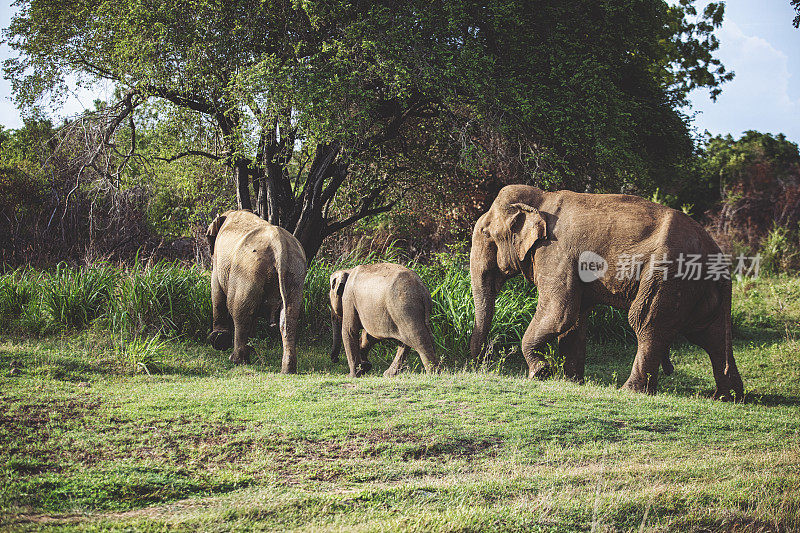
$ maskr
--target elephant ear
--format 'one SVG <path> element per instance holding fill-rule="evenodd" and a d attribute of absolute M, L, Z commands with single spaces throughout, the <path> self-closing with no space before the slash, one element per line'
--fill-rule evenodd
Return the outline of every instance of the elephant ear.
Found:
<path fill-rule="evenodd" d="M 226 219 L 226 215 L 218 215 L 214 220 L 209 226 L 207 230 L 206 235 L 209 244 L 211 256 L 214 254 L 214 249 L 216 237 L 221 227 Z"/>
<path fill-rule="evenodd" d="M 541 216 L 538 210 L 524 203 L 515 203 L 510 206 L 518 211 L 511 218 L 509 226 L 512 232 L 517 255 L 520 262 L 524 260 L 525 257 L 537 241 L 547 238 L 547 229 L 545 221 Z"/>
<path fill-rule="evenodd" d="M 338 281 L 336 289 L 336 294 L 341 297 L 344 293 L 345 287 L 346 282 L 350 273 L 344 272 L 338 277 Z"/>

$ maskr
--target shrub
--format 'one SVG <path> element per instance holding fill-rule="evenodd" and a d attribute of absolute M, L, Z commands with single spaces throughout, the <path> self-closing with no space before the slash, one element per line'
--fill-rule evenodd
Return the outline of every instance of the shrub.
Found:
<path fill-rule="evenodd" d="M 788 272 L 797 270 L 800 266 L 800 244 L 798 241 L 798 232 L 792 232 L 788 228 L 780 226 L 776 226 L 769 233 L 762 244 L 760 252 L 761 258 L 761 267 L 766 273 L 777 274 L 783 272 Z"/>

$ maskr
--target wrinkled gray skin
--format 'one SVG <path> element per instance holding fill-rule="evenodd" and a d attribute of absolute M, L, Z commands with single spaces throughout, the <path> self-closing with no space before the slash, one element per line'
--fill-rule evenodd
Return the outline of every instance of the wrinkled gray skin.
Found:
<path fill-rule="evenodd" d="M 212 255 L 211 293 L 213 306 L 213 327 L 208 339 L 216 350 L 224 350 L 234 346 L 230 359 L 235 364 L 248 363 L 254 350 L 247 343 L 258 317 L 265 316 L 271 319 L 278 315 L 283 345 L 282 373 L 295 373 L 297 368 L 296 343 L 299 315 L 302 307 L 303 285 L 306 273 L 306 258 L 300 242 L 284 229 L 270 224 L 248 210 L 226 212 L 216 218 L 208 228 L 207 235 Z"/>
<path fill-rule="evenodd" d="M 330 277 L 331 320 L 334 337 L 331 358 L 333 362 L 338 362 L 338 355 L 343 342 L 346 350 L 351 377 L 358 377 L 373 367 L 367 360 L 367 354 L 375 342 L 385 339 L 394 339 L 400 342 L 396 356 L 383 376 L 394 376 L 402 370 L 409 351 L 413 349 L 419 353 L 427 373 L 435 372 L 440 364 L 434 353 L 434 345 L 430 327 L 431 297 L 427 288 L 416 273 L 400 265 L 388 263 L 361 265 L 348 270 L 335 271 Z"/>
<path fill-rule="evenodd" d="M 659 366 L 668 355 L 671 342 L 679 333 L 709 353 L 716 383 L 715 398 L 743 400 L 743 385 L 733 357 L 731 338 L 731 282 L 727 280 L 684 280 L 676 276 L 678 254 L 702 254 L 702 263 L 707 263 L 709 254 L 721 253 L 719 247 L 701 226 L 685 214 L 635 196 L 575 193 L 570 191 L 547 192 L 531 186 L 514 185 L 503 188 L 487 213 L 481 216 L 474 228 L 470 258 L 471 279 L 476 318 L 470 345 L 472 358 L 479 357 L 491 328 L 496 296 L 506 280 L 521 273 L 537 285 L 539 297 L 536 312 L 522 339 L 522 350 L 529 368 L 529 377 L 546 377 L 551 371 L 539 352 L 549 341 L 557 339 L 566 376 L 583 381 L 586 349 L 587 315 L 594 305 L 605 304 L 628 311 L 628 319 L 637 337 L 638 347 L 631 373 L 623 388 L 650 393 L 656 392 Z M 578 273 L 578 258 L 583 251 L 592 251 L 606 259 L 609 268 L 604 277 L 590 282 L 581 281 Z M 643 261 L 641 279 L 617 279 L 617 260 L 623 254 L 639 254 Z M 651 257 L 663 258 L 663 253 L 672 262 L 665 281 L 660 270 L 648 277 Z"/>

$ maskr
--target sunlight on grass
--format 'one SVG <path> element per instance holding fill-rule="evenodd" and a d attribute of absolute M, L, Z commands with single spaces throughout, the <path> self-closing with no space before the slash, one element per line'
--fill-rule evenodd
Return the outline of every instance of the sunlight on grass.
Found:
<path fill-rule="evenodd" d="M 467 372 L 458 364 L 433 377 L 414 371 L 389 380 L 379 375 L 388 363 L 376 352 L 373 374 L 360 379 L 346 378 L 346 363 L 331 364 L 327 332 L 303 334 L 298 357 L 300 376 L 280 376 L 281 342 L 268 335 L 253 340 L 257 353 L 252 365 L 233 367 L 225 354 L 176 334 L 123 336 L 96 326 L 33 338 L 7 336 L 0 340 L 0 529 L 160 529 L 452 530 L 523 529 L 557 531 L 594 530 L 800 530 L 800 352 L 794 324 L 800 313 L 793 295 L 798 281 L 780 278 L 738 284 L 736 358 L 745 382 L 748 403 L 735 405 L 709 400 L 714 384 L 707 354 L 692 345 L 677 343 L 672 352 L 676 374 L 661 378 L 658 396 L 637 395 L 617 390 L 630 371 L 635 345 L 610 339 L 590 341 L 585 386 L 559 379 L 532 382 L 519 376 L 525 362 L 514 355 Z"/>

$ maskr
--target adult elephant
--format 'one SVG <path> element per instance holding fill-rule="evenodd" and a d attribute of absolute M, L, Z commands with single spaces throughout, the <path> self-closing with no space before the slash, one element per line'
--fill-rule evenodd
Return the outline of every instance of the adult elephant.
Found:
<path fill-rule="evenodd" d="M 216 218 L 207 229 L 207 236 L 212 256 L 211 294 L 213 307 L 213 327 L 208 339 L 216 349 L 224 350 L 234 344 L 230 360 L 237 364 L 249 362 L 253 349 L 247 343 L 258 316 L 278 317 L 283 344 L 282 373 L 295 373 L 297 364 L 296 353 L 297 330 L 303 295 L 302 291 L 306 272 L 306 256 L 298 240 L 285 230 L 269 223 L 247 210 L 225 212 Z"/>
<path fill-rule="evenodd" d="M 480 217 L 474 228 L 470 258 L 472 292 L 475 305 L 475 324 L 470 343 L 471 356 L 477 359 L 486 341 L 494 312 L 496 295 L 506 280 L 521 273 L 538 287 L 537 310 L 523 337 L 522 351 L 529 368 L 529 377 L 545 377 L 552 371 L 538 350 L 556 338 L 567 378 L 583 381 L 588 313 L 597 303 L 628 310 L 629 321 L 637 337 L 638 347 L 631 374 L 623 387 L 636 391 L 655 393 L 659 366 L 668 355 L 671 341 L 680 333 L 709 353 L 716 383 L 715 399 L 743 399 L 743 385 L 733 357 L 731 337 L 731 280 L 716 268 L 698 273 L 691 265 L 725 264 L 718 245 L 698 223 L 679 211 L 630 195 L 576 193 L 569 191 L 547 192 L 531 186 L 514 185 L 503 188 L 487 213 Z"/>

